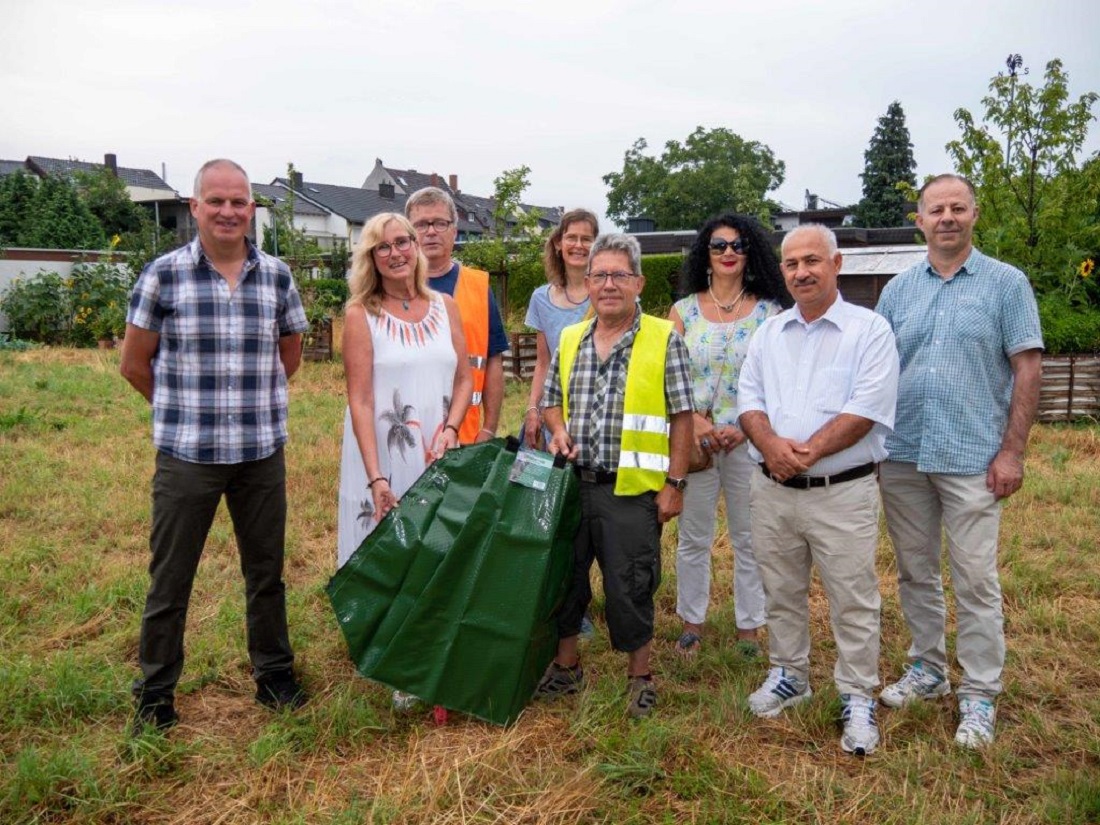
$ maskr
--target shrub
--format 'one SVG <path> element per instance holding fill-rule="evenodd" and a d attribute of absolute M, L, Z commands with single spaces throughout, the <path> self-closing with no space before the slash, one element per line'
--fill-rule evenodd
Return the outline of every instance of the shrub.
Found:
<path fill-rule="evenodd" d="M 125 327 L 125 318 L 132 278 L 112 262 L 76 264 L 68 278 L 64 278 L 58 273 L 43 269 L 30 278 L 19 278 L 12 282 L 0 300 L 0 310 L 7 316 L 12 334 L 17 337 L 44 343 L 74 346 L 91 346 L 99 338 L 106 338 L 121 334 Z"/>
<path fill-rule="evenodd" d="M 1055 355 L 1073 353 L 1100 351 L 1100 309 L 1072 304 L 1069 298 L 1061 292 L 1051 292 L 1039 297 L 1038 304 L 1046 354 Z"/>
<path fill-rule="evenodd" d="M 676 297 L 676 286 L 684 258 L 681 254 L 671 254 L 642 255 L 642 271 L 646 278 L 646 284 L 641 297 L 643 307 L 647 313 L 663 317 L 667 315 Z"/>

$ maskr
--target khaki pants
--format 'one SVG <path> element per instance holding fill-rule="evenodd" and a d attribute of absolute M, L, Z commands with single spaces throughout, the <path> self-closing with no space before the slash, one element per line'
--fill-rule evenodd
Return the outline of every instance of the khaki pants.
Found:
<path fill-rule="evenodd" d="M 752 479 L 751 508 L 753 545 L 763 579 L 766 596 L 770 662 L 773 667 L 783 667 L 803 680 L 808 680 L 810 644 L 808 595 L 812 565 L 816 565 L 829 600 L 831 626 L 837 650 L 834 678 L 839 692 L 871 698 L 878 683 L 880 597 L 875 569 L 879 509 L 878 488 L 873 476 L 815 489 L 790 489 L 777 484 L 758 471 Z"/>
<path fill-rule="evenodd" d="M 946 535 L 949 565 L 955 593 L 958 630 L 956 648 L 959 665 L 964 673 L 958 694 L 993 699 L 1000 693 L 1005 653 L 1002 601 L 997 565 L 997 550 L 1001 505 L 987 489 L 985 475 L 959 476 L 920 473 L 912 463 L 888 462 L 881 465 L 881 486 L 887 525 L 896 552 L 900 601 L 912 638 L 908 657 L 927 663 L 946 675 L 945 604 L 941 572 L 942 534 Z"/>

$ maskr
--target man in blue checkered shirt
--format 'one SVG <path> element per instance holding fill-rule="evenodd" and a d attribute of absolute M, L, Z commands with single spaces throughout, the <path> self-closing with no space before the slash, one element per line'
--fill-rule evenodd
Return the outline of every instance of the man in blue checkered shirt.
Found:
<path fill-rule="evenodd" d="M 190 206 L 199 230 L 193 242 L 153 261 L 140 276 L 131 295 L 120 372 L 152 405 L 154 444 L 157 450 L 153 490 L 150 584 L 142 620 L 139 654 L 142 677 L 134 685 L 137 710 L 133 732 L 168 729 L 179 720 L 174 705 L 175 689 L 183 667 L 183 633 L 192 584 L 204 543 L 223 494 L 233 523 L 245 581 L 248 646 L 259 702 L 271 708 L 300 707 L 307 697 L 292 675 L 293 653 L 288 639 L 283 568 L 286 497 L 283 446 L 287 438 L 287 380 L 301 363 L 302 333 L 309 327 L 288 266 L 256 249 L 247 236 L 255 209 L 247 173 L 234 162 L 220 159 L 206 162 L 197 174 Z"/>
<path fill-rule="evenodd" d="M 876 309 L 893 327 L 902 361 L 895 429 L 885 442 L 890 459 L 881 465 L 880 482 L 887 523 L 897 558 L 900 602 L 912 637 L 907 668 L 900 680 L 881 691 L 880 700 L 891 707 L 950 694 L 945 641 L 945 605 L 941 574 L 941 530 L 945 533 L 957 607 L 957 659 L 963 675 L 958 687 L 960 718 L 955 742 L 970 749 L 989 745 L 995 736 L 995 699 L 1000 692 L 1005 653 L 1002 602 L 997 566 L 1000 503 L 1021 488 L 1025 447 L 1038 405 L 1042 340 L 1036 303 L 1028 280 L 1021 271 L 986 256 L 972 246 L 973 228 L 979 214 L 973 187 L 965 178 L 950 174 L 934 177 L 921 189 L 916 220 L 928 243 L 927 259 L 888 282 Z"/>

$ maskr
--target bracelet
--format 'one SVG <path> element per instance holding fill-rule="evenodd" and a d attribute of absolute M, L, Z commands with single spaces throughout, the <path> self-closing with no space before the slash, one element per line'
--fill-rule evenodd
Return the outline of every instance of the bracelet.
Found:
<path fill-rule="evenodd" d="M 459 433 L 458 428 L 454 425 L 450 423 L 445 423 L 443 430 L 449 429 L 453 430 L 457 436 Z"/>
<path fill-rule="evenodd" d="M 389 483 L 389 480 L 385 477 L 380 476 L 373 479 L 368 482 L 368 488 L 372 488 L 377 482 L 382 481 Z"/>
<path fill-rule="evenodd" d="M 478 433 L 486 433 L 491 437 L 495 437 L 496 433 L 486 428 L 481 428 Z"/>
<path fill-rule="evenodd" d="M 529 413 L 533 411 L 540 414 L 540 418 L 541 416 L 539 407 L 534 405 L 526 408 L 525 413 L 525 417 Z"/>

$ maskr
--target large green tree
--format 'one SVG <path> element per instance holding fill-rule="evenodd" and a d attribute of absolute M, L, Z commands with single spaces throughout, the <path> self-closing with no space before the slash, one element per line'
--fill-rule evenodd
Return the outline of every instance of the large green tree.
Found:
<path fill-rule="evenodd" d="M 1079 165 L 1077 159 L 1086 140 L 1098 95 L 1091 91 L 1072 101 L 1062 61 L 1055 59 L 1046 64 L 1042 86 L 1034 86 L 1017 75 L 1018 60 L 1009 59 L 1009 72 L 994 76 L 982 104 L 986 112 L 979 123 L 967 109 L 956 110 L 955 119 L 963 134 L 946 146 L 959 173 L 970 179 L 977 189 L 980 217 L 975 230 L 976 244 L 987 253 L 1012 263 L 1027 273 L 1040 293 L 1073 287 L 1082 262 L 1100 248 L 1100 223 L 1097 219 L 1100 200 L 1100 164 L 1094 160 Z"/>
<path fill-rule="evenodd" d="M 38 179 L 29 173 L 19 170 L 0 179 L 0 246 L 17 244 L 31 206 L 37 194 L 38 186 Z"/>
<path fill-rule="evenodd" d="M 609 173 L 602 178 L 608 186 L 608 217 L 624 226 L 629 218 L 643 216 L 652 219 L 659 230 L 694 229 L 710 217 L 721 212 L 734 211 L 756 215 L 767 223 L 777 205 L 766 196 L 784 182 L 785 164 L 776 158 L 769 147 L 759 142 L 746 140 L 724 127 L 707 130 L 700 126 L 682 142 L 669 140 L 659 158 L 646 153 L 648 146 L 644 138 L 639 138 L 625 154 L 622 171 Z"/>
<path fill-rule="evenodd" d="M 17 240 L 19 246 L 54 249 L 102 249 L 106 244 L 106 236 L 100 223 L 81 197 L 73 183 L 66 177 L 49 175 L 38 184 L 34 198 L 29 206 Z"/>
<path fill-rule="evenodd" d="M 908 211 L 907 196 L 897 185 L 905 184 L 912 188 L 916 184 L 913 148 L 901 103 L 895 100 L 879 120 L 864 156 L 865 170 L 861 173 L 863 197 L 856 208 L 857 224 L 864 227 L 891 227 L 903 225 Z"/>
<path fill-rule="evenodd" d="M 132 201 L 124 182 L 104 166 L 92 171 L 79 171 L 75 173 L 74 179 L 81 198 L 100 223 L 108 238 L 141 231 L 151 220 L 146 210 Z"/>

